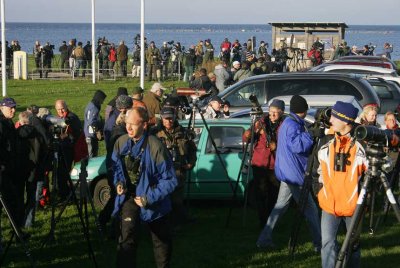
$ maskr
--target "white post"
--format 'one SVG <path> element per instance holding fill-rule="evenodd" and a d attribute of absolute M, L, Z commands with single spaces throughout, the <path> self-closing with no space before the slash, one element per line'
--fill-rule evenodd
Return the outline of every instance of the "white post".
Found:
<path fill-rule="evenodd" d="M 1 0 L 1 32 L 2 52 L 1 56 L 2 60 L 2 66 L 1 64 L 2 72 L 2 94 L 4 98 L 7 94 L 6 85 L 6 47 L 5 28 L 5 5 L 4 0 Z"/>
<path fill-rule="evenodd" d="M 96 67 L 95 69 L 96 63 L 96 57 L 95 38 L 95 0 L 91 0 L 92 4 L 92 83 L 95 84 L 96 82 Z"/>
<path fill-rule="evenodd" d="M 145 12 L 145 0 L 141 0 L 141 32 L 140 37 L 141 35 L 141 41 L 140 45 L 141 49 L 141 63 L 140 82 L 140 87 L 144 89 L 144 85 L 145 67 L 145 45 L 144 41 L 145 37 L 144 30 Z"/>

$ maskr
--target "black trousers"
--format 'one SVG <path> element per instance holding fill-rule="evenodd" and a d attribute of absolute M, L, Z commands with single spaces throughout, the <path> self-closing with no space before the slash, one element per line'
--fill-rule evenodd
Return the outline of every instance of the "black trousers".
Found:
<path fill-rule="evenodd" d="M 133 197 L 129 197 L 124 203 L 121 209 L 121 218 L 117 250 L 117 268 L 123 268 L 128 267 L 130 268 L 137 267 L 136 260 L 136 254 L 138 245 L 138 241 L 140 224 L 140 207 L 134 202 Z M 154 255 L 157 267 L 159 268 L 170 267 L 170 263 L 172 248 L 172 240 L 169 223 L 168 215 L 151 222 L 147 222 L 146 224 L 149 228 L 152 238 Z"/>
<path fill-rule="evenodd" d="M 264 227 L 267 220 L 277 200 L 278 195 L 279 191 L 279 187 L 280 183 L 276 178 L 273 170 L 252 166 L 255 186 L 254 191 L 258 214 L 259 219 L 260 227 Z"/>

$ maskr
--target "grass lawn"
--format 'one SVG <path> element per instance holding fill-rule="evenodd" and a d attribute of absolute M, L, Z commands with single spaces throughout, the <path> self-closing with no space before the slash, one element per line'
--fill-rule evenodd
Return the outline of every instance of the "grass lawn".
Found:
<path fill-rule="evenodd" d="M 305 224 L 302 224 L 296 255 L 293 261 L 288 254 L 287 245 L 291 230 L 292 223 L 298 219 L 292 208 L 280 219 L 274 232 L 274 240 L 278 250 L 271 251 L 260 251 L 254 246 L 260 230 L 255 210 L 251 208 L 246 209 L 245 226 L 243 222 L 243 210 L 242 206 L 235 204 L 229 227 L 224 227 L 230 202 L 212 201 L 205 202 L 192 202 L 190 212 L 196 218 L 195 222 L 184 226 L 175 235 L 173 245 L 172 267 L 320 267 L 320 256 L 313 253 L 310 235 Z M 36 226 L 27 231 L 33 236 L 29 239 L 29 247 L 37 263 L 37 267 L 93 267 L 87 255 L 87 245 L 83 236 L 75 205 L 68 206 L 56 228 L 56 242 L 39 249 L 49 231 L 51 208 L 42 209 L 38 212 Z M 102 81 L 95 85 L 88 80 L 64 81 L 46 81 L 42 80 L 16 81 L 8 80 L 8 95 L 15 98 L 18 104 L 18 112 L 25 110 L 27 106 L 33 104 L 50 108 L 54 114 L 54 101 L 61 98 L 66 100 L 70 108 L 74 112 L 82 119 L 85 106 L 91 99 L 96 89 L 103 89 L 107 95 L 106 103 L 114 96 L 119 86 L 125 86 L 130 89 L 139 84 L 138 80 Z M 368 234 L 368 218 L 364 222 L 364 227 L 362 235 L 362 267 L 399 267 L 400 245 L 400 226 L 391 212 L 386 222 L 382 224 L 377 232 L 372 236 Z M 116 243 L 112 239 L 101 242 L 92 223 L 91 234 L 92 242 L 99 267 L 114 267 Z M 150 236 L 143 225 L 138 253 L 138 264 L 142 267 L 155 267 Z M 13 243 L 3 263 L 3 267 L 28 267 L 29 263 L 20 244 Z M 8 221 L 3 213 L 2 218 L 3 240 L 8 240 L 10 228 Z M 181 82 L 168 81 L 163 84 L 167 87 L 185 85 Z M 146 83 L 147 90 L 151 85 Z"/>

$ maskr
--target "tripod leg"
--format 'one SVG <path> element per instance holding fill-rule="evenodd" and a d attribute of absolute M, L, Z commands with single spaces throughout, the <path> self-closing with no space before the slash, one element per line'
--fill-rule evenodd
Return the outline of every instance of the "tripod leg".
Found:
<path fill-rule="evenodd" d="M 350 226 L 347 231 L 345 239 L 339 252 L 335 266 L 337 268 L 346 267 L 346 261 L 350 258 L 351 250 L 351 243 L 354 238 L 355 237 L 365 210 L 365 205 L 366 199 L 365 199 L 368 193 L 368 189 L 372 175 L 368 174 L 364 177 L 364 181 L 357 201 L 357 205 L 351 221 Z"/>
<path fill-rule="evenodd" d="M 227 171 L 226 165 L 225 164 L 218 150 L 214 140 L 211 134 L 210 130 L 204 117 L 202 113 L 200 113 L 202 120 L 207 131 L 209 135 L 209 137 L 211 141 L 216 154 L 223 169 L 227 180 L 228 180 L 228 182 L 232 191 L 233 192 L 234 192 L 234 188 L 231 180 Z"/>
<path fill-rule="evenodd" d="M 386 177 L 384 174 L 381 174 L 380 178 L 383 186 L 384 188 L 389 202 L 392 207 L 398 221 L 400 222 L 400 212 L 399 203 L 398 205 L 391 189 Z"/>
<path fill-rule="evenodd" d="M 35 262 L 28 247 L 27 246 L 22 234 L 11 215 L 10 211 L 7 205 L 2 196 L 2 194 L 0 191 L 0 202 L 3 207 L 6 214 L 10 222 L 10 224 L 13 230 L 12 236 L 7 247 L 7 251 L 11 243 L 14 236 L 15 234 L 22 245 L 22 246 L 25 252 L 25 254 L 29 260 L 31 264 L 31 267 L 35 267 Z M 5 257 L 6 251 L 2 257 L 0 263 L 0 267 L 1 267 Z"/>
<path fill-rule="evenodd" d="M 370 210 L 369 217 L 370 215 L 369 224 L 369 234 L 372 235 L 374 234 L 374 227 L 373 229 L 374 218 L 375 202 L 376 194 L 374 184 L 374 182 L 371 183 L 373 183 L 372 188 L 370 199 L 370 203 L 369 210 Z"/>

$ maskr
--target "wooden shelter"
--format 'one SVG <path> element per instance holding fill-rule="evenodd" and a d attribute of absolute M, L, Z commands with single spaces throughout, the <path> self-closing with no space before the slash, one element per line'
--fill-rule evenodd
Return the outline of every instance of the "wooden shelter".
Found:
<path fill-rule="evenodd" d="M 345 29 L 349 27 L 344 22 L 307 22 L 301 23 L 293 22 L 295 23 L 283 22 L 268 23 L 272 26 L 272 41 L 271 48 L 279 49 L 282 43 L 286 43 L 287 47 L 292 48 L 297 48 L 309 51 L 312 45 L 318 38 L 325 46 L 325 52 L 327 53 L 333 50 L 331 46 L 340 44 L 345 37 Z"/>

